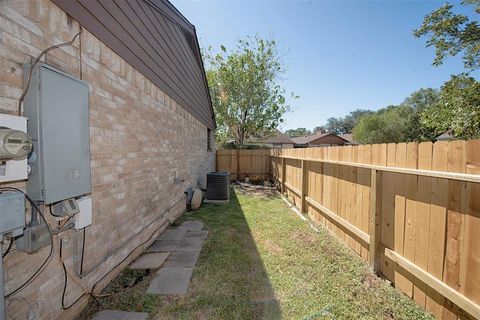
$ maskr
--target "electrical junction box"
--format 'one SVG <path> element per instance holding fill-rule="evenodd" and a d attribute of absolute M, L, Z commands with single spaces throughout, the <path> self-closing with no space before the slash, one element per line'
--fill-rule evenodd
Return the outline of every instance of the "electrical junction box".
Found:
<path fill-rule="evenodd" d="M 75 225 L 75 229 L 79 230 L 88 226 L 91 225 L 92 221 L 92 197 L 90 196 L 88 197 L 84 197 L 77 200 L 77 202 L 80 212 L 75 215 L 74 218 Z"/>
<path fill-rule="evenodd" d="M 47 225 L 43 223 L 37 225 L 26 228 L 24 232 L 22 237 L 16 239 L 15 242 L 16 246 L 16 250 L 23 251 L 29 253 L 34 253 L 47 246 L 50 245 L 51 239 L 50 235 L 48 231 Z"/>
<path fill-rule="evenodd" d="M 25 225 L 25 197 L 22 193 L 18 192 L 6 192 L 4 193 L 0 193 L 0 234 L 4 234 L 12 232 L 13 236 L 17 236 L 23 233 L 23 229 Z"/>
<path fill-rule="evenodd" d="M 26 180 L 28 177 L 27 159 L 25 156 L 25 159 L 15 160 L 14 159 L 6 160 L 3 166 L 0 162 L 0 183 L 21 180 Z M 27 132 L 27 118 L 23 117 L 16 116 L 4 114 L 0 114 L 0 128 L 6 128 L 14 130 L 18 130 L 23 132 Z"/>
<path fill-rule="evenodd" d="M 67 199 L 56 203 L 51 206 L 51 213 L 56 217 L 65 217 L 72 216 L 78 213 L 79 213 L 79 208 L 77 202 L 74 197 L 70 199 Z"/>
<path fill-rule="evenodd" d="M 37 64 L 33 70 L 30 85 L 24 101 L 25 114 L 29 118 L 27 131 L 33 141 L 33 151 L 29 159 L 31 170 L 27 184 L 27 193 L 34 201 L 42 201 L 49 204 L 91 193 L 90 153 L 89 142 L 89 89 L 86 83 L 46 64 Z M 27 64 L 24 68 L 24 79 L 28 79 L 30 68 Z"/>

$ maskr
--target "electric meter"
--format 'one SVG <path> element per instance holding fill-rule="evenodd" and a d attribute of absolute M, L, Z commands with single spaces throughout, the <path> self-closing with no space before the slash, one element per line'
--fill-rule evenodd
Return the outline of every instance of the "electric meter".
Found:
<path fill-rule="evenodd" d="M 25 133 L 19 130 L 8 129 L 4 127 L 0 127 L 0 160 L 17 160 L 25 158 L 30 152 L 32 148 L 32 142 L 30 137 Z"/>

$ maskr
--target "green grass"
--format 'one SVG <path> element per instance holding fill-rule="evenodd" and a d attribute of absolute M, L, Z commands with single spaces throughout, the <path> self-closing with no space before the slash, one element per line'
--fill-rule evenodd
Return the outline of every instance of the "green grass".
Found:
<path fill-rule="evenodd" d="M 311 229 L 291 211 L 275 192 L 265 193 L 235 187 L 229 206 L 215 205 L 206 205 L 196 212 L 185 214 L 178 223 L 184 220 L 201 219 L 209 232 L 193 275 L 188 294 L 184 297 L 163 297 L 144 294 L 152 275 L 125 270 L 105 291 L 115 291 L 126 286 L 121 292 L 101 300 L 101 306 L 96 306 L 92 303 L 84 314 L 85 317 L 102 308 L 150 312 L 150 319 L 394 319 L 433 319 L 429 315 L 408 298 L 368 271 L 368 266 L 352 251 L 324 230 L 317 233 Z M 138 282 L 132 287 L 128 287 L 131 282 Z"/>

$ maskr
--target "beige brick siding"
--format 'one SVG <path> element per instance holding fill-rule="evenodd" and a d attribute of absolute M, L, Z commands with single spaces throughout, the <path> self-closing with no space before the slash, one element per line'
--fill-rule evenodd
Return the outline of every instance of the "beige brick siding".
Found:
<path fill-rule="evenodd" d="M 70 74 L 80 77 L 90 85 L 90 133 L 93 200 L 93 224 L 86 229 L 86 242 L 84 266 L 85 271 L 100 265 L 80 281 L 89 288 L 121 261 L 138 245 L 147 241 L 145 245 L 139 248 L 122 264 L 97 285 L 95 289 L 101 289 L 129 262 L 139 255 L 165 227 L 182 213 L 185 207 L 184 192 L 187 187 L 200 184 L 204 187 L 205 174 L 214 169 L 214 152 L 207 152 L 207 128 L 85 29 L 82 35 L 82 74 L 80 75 L 80 54 L 78 41 L 71 47 L 57 49 L 47 54 L 46 62 Z M 49 0 L 0 0 L 0 113 L 16 114 L 18 101 L 22 91 L 22 64 L 30 61 L 44 49 L 54 44 L 69 41 L 79 30 L 79 25 Z M 59 261 L 59 243 L 63 243 L 62 253 L 68 269 L 73 272 L 73 246 L 75 242 L 75 231 L 69 230 L 54 238 L 54 257 L 43 271 L 29 286 L 7 301 L 9 314 L 16 319 L 25 319 L 31 311 L 42 319 L 70 319 L 77 315 L 87 300 L 82 300 L 69 310 L 62 310 L 61 295 L 64 281 L 62 267 Z M 5 277 L 6 293 L 12 291 L 22 283 L 36 270 L 48 253 L 48 247 L 31 256 L 14 249 L 5 259 Z M 71 304 L 83 292 L 76 283 L 69 279 L 65 304 Z M 123 243 L 127 244 L 99 265 L 107 254 L 118 248 Z M 58 226 L 46 209 L 45 214 L 53 227 Z M 15 183 L 17 187 L 24 188 L 24 183 Z M 82 237 L 81 231 L 78 236 L 80 246 Z"/>

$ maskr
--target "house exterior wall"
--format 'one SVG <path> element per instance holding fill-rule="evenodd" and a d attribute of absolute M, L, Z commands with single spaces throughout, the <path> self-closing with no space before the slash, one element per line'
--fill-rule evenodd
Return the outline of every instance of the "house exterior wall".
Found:
<path fill-rule="evenodd" d="M 282 149 L 290 149 L 294 147 L 293 143 L 291 144 L 282 143 L 281 146 Z M 277 146 L 277 144 L 274 145 Z"/>
<path fill-rule="evenodd" d="M 89 84 L 91 168 L 92 176 L 93 224 L 85 229 L 85 253 L 83 270 L 89 273 L 79 281 L 88 289 L 100 290 L 130 262 L 152 243 L 168 224 L 182 214 L 185 208 L 184 191 L 190 186 L 204 183 L 206 173 L 215 169 L 215 153 L 207 150 L 207 127 L 189 113 L 85 29 L 81 37 L 81 56 L 78 40 L 71 46 L 53 50 L 46 55 L 46 63 L 82 79 Z M 44 49 L 54 44 L 70 41 L 81 27 L 49 0 L 28 1 L 16 0 L 0 0 L 0 113 L 16 114 L 18 101 L 22 93 L 22 64 L 30 61 Z M 80 249 L 83 233 L 69 230 L 54 237 L 54 256 L 37 278 L 21 291 L 7 299 L 8 314 L 15 319 L 25 319 L 34 313 L 38 319 L 72 319 L 86 305 L 86 296 L 67 310 L 62 310 L 63 269 L 59 257 L 59 249 L 62 242 L 62 256 L 69 271 L 73 274 L 73 248 L 77 239 Z M 22 284 L 41 264 L 49 252 L 48 246 L 34 254 L 19 253 L 14 246 L 4 261 L 5 289 L 7 294 Z M 64 304 L 72 304 L 83 292 L 69 275 Z M 45 208 L 45 215 L 53 229 L 58 224 Z M 25 183 L 19 182 L 11 185 L 24 189 Z"/>

